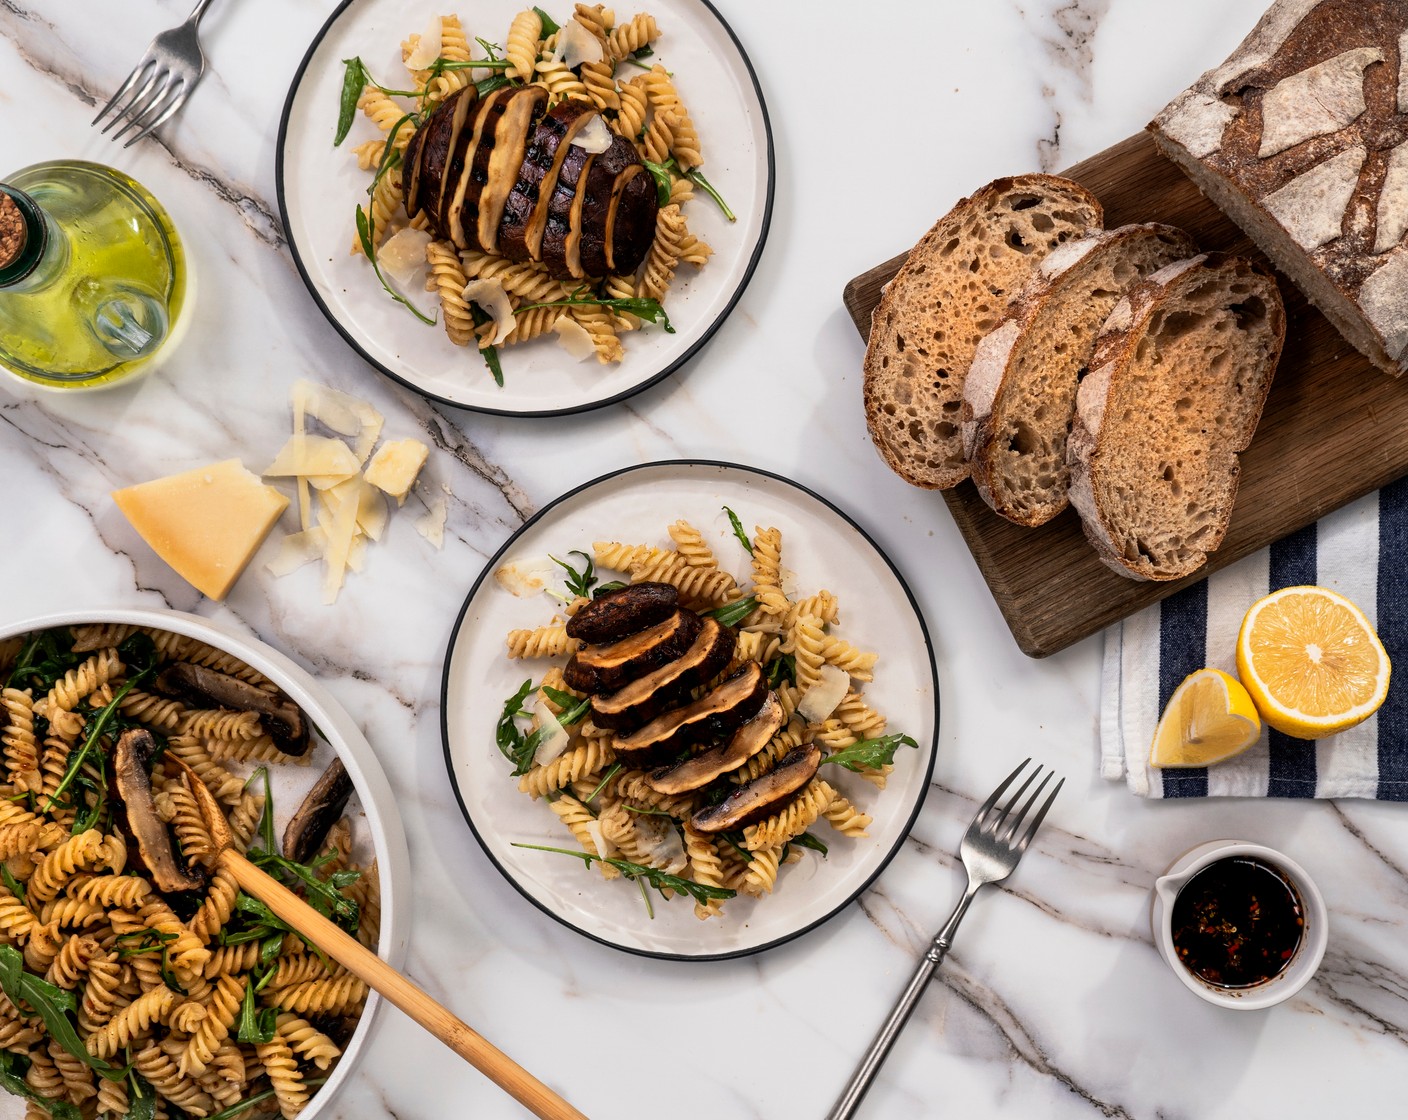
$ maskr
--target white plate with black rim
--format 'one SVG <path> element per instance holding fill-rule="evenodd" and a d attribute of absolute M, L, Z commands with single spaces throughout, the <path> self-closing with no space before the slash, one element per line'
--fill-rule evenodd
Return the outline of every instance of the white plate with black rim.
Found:
<path fill-rule="evenodd" d="M 706 461 L 669 461 L 626 469 L 588 482 L 542 509 L 492 558 L 468 595 L 450 640 L 443 682 L 442 731 L 450 778 L 466 820 L 493 863 L 527 899 L 551 917 L 597 941 L 641 955 L 680 960 L 725 959 L 761 951 L 806 933 L 837 913 L 863 892 L 896 853 L 919 811 L 933 770 L 938 725 L 938 684 L 928 632 L 902 575 L 859 526 L 824 498 L 784 478 L 744 466 Z M 827 767 L 826 778 L 874 818 L 867 838 L 852 841 L 825 827 L 816 831 L 830 846 L 826 858 L 806 850 L 800 863 L 784 868 L 771 896 L 729 899 L 719 917 L 699 921 L 688 898 L 663 899 L 652 891 L 654 918 L 649 917 L 637 886 L 624 880 L 608 882 L 578 859 L 517 846 L 525 843 L 573 848 L 575 842 L 547 805 L 518 792 L 511 765 L 495 746 L 495 727 L 504 703 L 529 677 L 539 681 L 551 661 L 510 661 L 505 655 L 506 631 L 545 624 L 554 613 L 554 601 L 543 594 L 517 597 L 493 575 L 508 564 L 523 569 L 603 540 L 668 545 L 667 525 L 682 517 L 703 531 L 721 565 L 744 580 L 749 574 L 748 556 L 734 536 L 723 506 L 734 509 L 751 535 L 756 524 L 782 530 L 783 566 L 796 574 L 798 596 L 825 588 L 839 596 L 840 636 L 880 655 L 873 682 L 863 686 L 867 702 L 889 717 L 888 731 L 908 733 L 920 748 L 898 750 L 895 768 L 883 792 L 841 767 Z"/>
<path fill-rule="evenodd" d="M 753 273 L 769 229 L 774 189 L 774 157 L 770 124 L 753 68 L 733 32 L 707 0 L 642 0 L 638 8 L 615 5 L 619 21 L 642 9 L 655 15 L 662 30 L 654 59 L 669 68 L 702 138 L 704 172 L 738 217 L 732 224 L 701 190 L 685 209 L 691 230 L 715 250 L 705 267 L 681 266 L 665 303 L 675 334 L 649 325 L 624 337 L 625 359 L 616 365 L 574 360 L 551 338 L 501 350 L 505 385 L 497 387 L 476 350 L 451 344 L 440 325 L 426 326 L 383 291 L 366 258 L 352 252 L 355 205 L 365 202 L 370 173 L 359 171 L 350 147 L 381 134 L 361 113 L 340 149 L 333 146 L 346 58 L 360 56 L 374 78 L 390 88 L 406 88 L 399 44 L 437 14 L 456 11 L 455 3 L 395 0 L 344 0 L 317 34 L 294 76 L 283 112 L 276 153 L 277 195 L 293 258 L 316 303 L 349 344 L 382 373 L 431 399 L 491 414 L 547 416 L 590 410 L 628 397 L 672 373 L 700 349 L 732 310 Z M 467 34 L 501 44 L 522 0 L 478 0 L 457 6 Z M 544 7 L 555 19 L 570 16 L 570 4 Z"/>

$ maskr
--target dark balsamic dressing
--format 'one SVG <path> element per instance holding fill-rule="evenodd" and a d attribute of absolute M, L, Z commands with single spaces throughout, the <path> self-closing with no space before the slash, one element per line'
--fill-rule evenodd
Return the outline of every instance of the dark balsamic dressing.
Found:
<path fill-rule="evenodd" d="M 1259 985 L 1279 975 L 1290 963 L 1304 934 L 1304 908 L 1298 892 L 1285 873 L 1272 864 L 1244 855 L 1217 860 L 1194 875 L 1179 891 L 1172 910 L 1172 941 L 1178 957 L 1189 970 L 1209 984 L 1234 990 Z"/>

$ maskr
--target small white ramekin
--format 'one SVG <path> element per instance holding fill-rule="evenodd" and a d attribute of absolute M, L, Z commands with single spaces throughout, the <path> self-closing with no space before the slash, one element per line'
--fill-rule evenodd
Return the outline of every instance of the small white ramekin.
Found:
<path fill-rule="evenodd" d="M 1269 1007 L 1290 998 L 1308 982 L 1321 963 L 1328 941 L 1328 916 L 1323 898 L 1304 868 L 1274 849 L 1246 841 L 1215 840 L 1200 845 L 1182 855 L 1154 884 L 1151 923 L 1155 946 L 1183 985 L 1210 1003 L 1237 1010 L 1255 1010 Z M 1272 864 L 1286 875 L 1301 897 L 1305 923 L 1301 940 L 1289 965 L 1280 974 L 1261 984 L 1247 988 L 1229 989 L 1208 983 L 1189 970 L 1177 956 L 1172 940 L 1172 906 L 1181 888 L 1199 872 L 1216 861 L 1233 857 L 1248 857 Z"/>

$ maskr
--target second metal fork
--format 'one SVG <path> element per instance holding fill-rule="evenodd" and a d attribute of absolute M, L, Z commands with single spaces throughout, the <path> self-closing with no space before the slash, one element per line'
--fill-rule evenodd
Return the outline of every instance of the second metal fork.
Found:
<path fill-rule="evenodd" d="M 1060 778 L 1025 827 L 1024 822 L 1055 774 L 1049 770 L 1024 803 L 1021 799 L 1044 769 L 1039 763 L 1000 809 L 996 804 L 1032 760 L 1026 759 L 999 785 L 979 809 L 961 840 L 960 855 L 968 876 L 967 886 L 953 913 L 938 932 L 884 1026 L 879 1032 L 826 1120 L 846 1120 L 853 1115 L 933 975 L 946 956 L 956 930 L 978 890 L 984 885 L 1005 879 L 1015 870 L 1065 781 Z"/>
<path fill-rule="evenodd" d="M 134 127 L 140 128 L 123 146 L 130 147 L 168 119 L 184 104 L 203 74 L 206 62 L 198 39 L 198 24 L 211 0 L 200 0 L 184 24 L 158 34 L 121 87 L 93 119 L 93 126 L 108 117 L 101 131 L 106 133 L 121 120 L 126 122 L 111 138 L 117 140 Z"/>

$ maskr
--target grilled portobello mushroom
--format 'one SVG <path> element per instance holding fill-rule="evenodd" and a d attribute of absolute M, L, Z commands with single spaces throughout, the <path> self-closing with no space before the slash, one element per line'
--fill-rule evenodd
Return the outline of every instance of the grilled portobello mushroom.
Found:
<path fill-rule="evenodd" d="M 617 737 L 612 744 L 616 756 L 627 766 L 639 766 L 669 756 L 682 748 L 703 742 L 710 742 L 733 732 L 757 714 L 771 695 L 764 680 L 761 667 L 757 662 L 748 661 L 744 666 L 699 698 L 684 706 L 667 711 L 630 735 Z"/>
<path fill-rule="evenodd" d="M 511 258 L 539 260 L 549 204 L 563 161 L 572 149 L 571 140 L 597 115 L 594 106 L 583 101 L 565 99 L 537 120 L 528 143 L 514 184 L 507 198 L 499 230 L 499 252 Z"/>
<path fill-rule="evenodd" d="M 679 658 L 641 677 L 608 696 L 594 696 L 591 701 L 592 719 L 597 726 L 618 731 L 629 731 L 642 726 L 685 697 L 694 688 L 710 680 L 727 666 L 733 657 L 737 642 L 735 631 L 711 618 L 705 618 L 693 643 Z"/>
<path fill-rule="evenodd" d="M 697 831 L 705 833 L 732 831 L 771 815 L 788 803 L 815 775 L 823 757 L 820 748 L 813 742 L 798 747 L 784 756 L 772 770 L 741 786 L 721 803 L 698 810 L 689 821 Z"/>
<path fill-rule="evenodd" d="M 764 748 L 786 721 L 786 716 L 779 701 L 769 691 L 760 710 L 737 730 L 728 741 L 674 765 L 661 768 L 650 774 L 646 780 L 649 785 L 663 794 L 676 795 L 699 789 L 715 779 L 740 767 Z"/>
<path fill-rule="evenodd" d="M 668 618 L 678 608 L 678 590 L 671 584 L 647 581 L 603 593 L 583 606 L 566 622 L 566 634 L 588 644 L 597 644 L 619 640 Z"/>
<path fill-rule="evenodd" d="M 575 652 L 564 669 L 564 678 L 570 688 L 592 694 L 614 692 L 634 680 L 676 659 L 691 646 L 702 625 L 701 617 L 689 611 L 677 610 L 664 621 L 619 641 L 604 645 L 586 647 Z"/>

